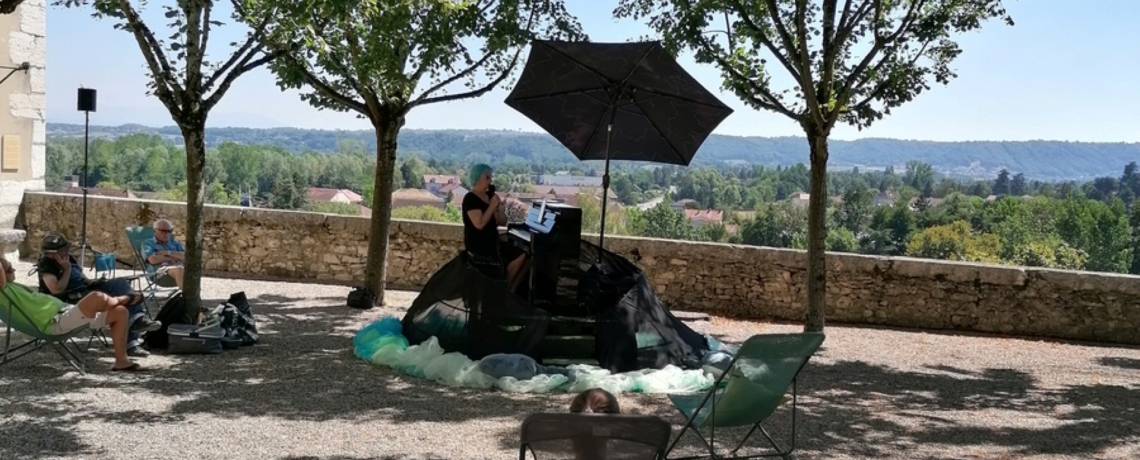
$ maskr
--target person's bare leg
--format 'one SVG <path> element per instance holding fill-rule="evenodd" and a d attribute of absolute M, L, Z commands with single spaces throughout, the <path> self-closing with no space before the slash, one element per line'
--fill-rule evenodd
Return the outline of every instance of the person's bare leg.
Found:
<path fill-rule="evenodd" d="M 175 282 L 178 288 L 181 289 L 183 288 L 183 280 L 184 272 L 182 267 L 171 267 L 166 270 L 167 275 L 171 277 Z"/>
<path fill-rule="evenodd" d="M 92 292 L 81 299 L 77 306 L 86 318 L 94 318 L 100 313 L 104 313 L 106 317 L 106 323 L 111 328 L 113 347 L 115 358 L 114 368 L 123 368 L 134 364 L 128 357 L 126 348 L 128 328 L 128 314 L 125 305 L 129 304 L 131 300 L 130 296 L 111 297 L 101 292 Z"/>
<path fill-rule="evenodd" d="M 509 287 L 510 292 L 514 292 L 522 278 L 521 273 L 526 261 L 526 256 L 524 253 L 509 263 L 507 267 Z"/>

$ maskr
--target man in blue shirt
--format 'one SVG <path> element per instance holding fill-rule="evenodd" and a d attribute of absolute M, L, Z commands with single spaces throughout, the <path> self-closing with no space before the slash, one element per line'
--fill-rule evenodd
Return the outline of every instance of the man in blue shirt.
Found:
<path fill-rule="evenodd" d="M 183 267 L 185 252 L 184 246 L 173 238 L 172 232 L 173 228 L 172 223 L 166 219 L 159 219 L 153 225 L 154 237 L 142 243 L 142 252 L 146 263 L 155 269 L 155 282 L 160 285 L 169 287 L 171 283 L 181 289 L 183 285 Z"/>

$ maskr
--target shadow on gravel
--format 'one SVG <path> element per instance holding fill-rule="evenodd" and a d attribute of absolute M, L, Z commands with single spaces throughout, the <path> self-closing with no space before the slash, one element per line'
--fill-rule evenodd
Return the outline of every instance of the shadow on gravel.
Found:
<path fill-rule="evenodd" d="M 411 457 L 403 455 L 388 455 L 377 457 L 356 457 L 337 455 L 332 456 L 321 457 L 317 456 L 293 456 L 281 457 L 277 460 L 412 460 L 410 459 L 436 460 L 436 457 Z"/>
<path fill-rule="evenodd" d="M 519 424 L 529 413 L 565 411 L 573 395 L 524 395 L 449 387 L 401 375 L 362 361 L 352 354 L 352 334 L 359 324 L 377 316 L 377 312 L 347 309 L 340 298 L 297 299 L 275 295 L 251 295 L 249 299 L 263 333 L 260 344 L 216 355 L 176 356 L 177 364 L 140 375 L 112 376 L 101 362 L 88 361 L 92 375 L 83 378 L 64 371 L 64 364 L 48 350 L 0 369 L 0 448 L 0 458 L 84 457 L 87 449 L 72 432 L 79 419 L 90 418 L 120 424 L 180 423 L 192 415 L 271 417 L 304 421 L 345 420 L 378 423 L 463 422 L 484 419 L 514 420 L 513 429 L 492 433 L 504 451 L 516 452 Z M 916 371 L 903 371 L 858 361 L 832 361 L 826 348 L 801 374 L 798 449 L 805 458 L 826 458 L 842 455 L 858 458 L 895 458 L 919 445 L 949 445 L 941 459 L 962 458 L 954 447 L 999 447 L 1015 454 L 1087 454 L 1134 440 L 1140 428 L 1140 393 L 1118 385 L 1076 385 L 1061 389 L 1040 389 L 1030 374 L 1008 369 L 989 369 L 979 373 L 940 365 Z M 169 410 L 162 413 L 119 411 L 85 402 L 60 405 L 59 396 L 107 388 L 146 392 L 172 398 Z M 664 395 L 622 395 L 623 406 L 638 408 L 637 412 L 663 416 L 678 430 L 682 421 Z M 1004 427 L 987 419 L 996 410 L 1049 421 L 1031 428 L 1022 425 Z M 770 423 L 774 438 L 785 443 L 790 412 L 785 407 Z M 1138 360 L 1103 357 L 1101 364 L 1135 370 Z M 737 430 L 718 430 L 718 439 L 734 443 L 744 433 Z M 694 452 L 697 442 L 688 434 L 679 453 Z M 283 457 L 292 460 L 359 460 L 335 457 Z M 100 348 L 93 353 L 105 359 L 111 351 Z"/>
<path fill-rule="evenodd" d="M 1099 364 L 1104 365 L 1102 366 L 1116 367 L 1129 370 L 1140 370 L 1140 359 L 1125 358 L 1119 357 L 1103 357 L 1098 359 Z"/>
<path fill-rule="evenodd" d="M 5 414 L 0 419 L 0 458 L 7 459 L 32 460 L 72 455 L 88 455 L 92 453 L 90 447 L 80 440 L 73 427 L 73 420 L 69 416 L 69 412 L 58 407 L 24 402 L 12 397 L 6 397 L 0 401 L 0 414 Z"/>

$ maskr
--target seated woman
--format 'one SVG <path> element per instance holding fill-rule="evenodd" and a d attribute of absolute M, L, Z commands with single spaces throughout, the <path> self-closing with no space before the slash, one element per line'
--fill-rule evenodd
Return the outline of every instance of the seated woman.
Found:
<path fill-rule="evenodd" d="M 462 204 L 462 218 L 464 226 L 465 249 L 475 256 L 493 259 L 506 265 L 508 287 L 513 293 L 522 277 L 521 272 L 526 260 L 526 253 L 510 245 L 500 245 L 498 227 L 508 223 L 504 208 L 498 195 L 491 193 L 492 175 L 493 169 L 485 164 L 476 164 L 469 170 L 468 177 L 471 188 L 464 198 Z"/>
<path fill-rule="evenodd" d="M 612 393 L 600 388 L 594 388 L 579 393 L 572 401 L 569 410 L 572 413 L 620 414 L 620 408 L 617 399 Z"/>
<path fill-rule="evenodd" d="M 596 414 L 621 414 L 617 398 L 612 393 L 600 388 L 592 388 L 578 394 L 572 401 L 569 409 L 571 413 Z M 607 441 L 603 439 L 587 439 L 574 439 L 572 443 L 576 460 L 604 460 L 607 456 Z"/>
<path fill-rule="evenodd" d="M 70 332 L 86 325 L 93 329 L 100 329 L 105 326 L 111 328 L 114 353 L 113 371 L 138 372 L 146 369 L 128 358 L 127 345 L 127 338 L 129 331 L 127 305 L 140 301 L 141 295 L 137 294 L 113 297 L 101 292 L 89 292 L 72 305 L 52 296 L 36 292 L 29 288 L 15 282 L 15 270 L 9 261 L 0 256 L 0 267 L 3 271 L 0 275 L 0 291 L 5 295 L 0 295 L 0 308 L 8 308 L 7 302 L 15 302 L 23 308 L 26 315 L 43 333 L 56 335 Z"/>
<path fill-rule="evenodd" d="M 74 304 L 91 292 L 101 292 L 111 297 L 125 296 L 133 300 L 127 305 L 129 330 L 125 343 L 129 356 L 144 357 L 150 353 L 143 348 L 140 332 L 151 332 L 161 328 L 161 324 L 148 318 L 146 314 L 142 295 L 133 289 L 129 280 L 122 278 L 93 280 L 86 277 L 77 260 L 70 253 L 70 243 L 62 234 L 50 233 L 42 241 L 41 248 L 43 255 L 37 264 L 39 275 L 39 288 L 41 292 L 51 295 L 69 304 Z"/>

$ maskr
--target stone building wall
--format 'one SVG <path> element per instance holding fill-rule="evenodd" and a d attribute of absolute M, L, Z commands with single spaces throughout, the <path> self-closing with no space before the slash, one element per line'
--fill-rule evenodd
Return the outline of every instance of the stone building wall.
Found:
<path fill-rule="evenodd" d="M 0 254 L 12 255 L 17 247 L 10 242 L 23 238 L 22 232 L 14 228 L 20 202 L 24 192 L 43 190 L 46 167 L 46 118 L 45 74 L 46 59 L 45 22 L 46 0 L 27 0 L 20 5 L 14 13 L 0 16 L 0 78 L 8 77 L 0 86 L 0 153 L 3 157 L 0 166 Z M 26 70 L 14 70 L 27 62 Z"/>
<path fill-rule="evenodd" d="M 962 330 L 1140 344 L 1140 277 L 1133 276 L 842 254 L 828 255 L 828 319 L 832 321 L 930 329 Z M 736 317 L 802 320 L 805 301 L 806 257 L 804 251 L 636 238 L 607 237 L 607 248 L 627 257 L 645 270 L 660 297 L 672 308 Z M 213 274 L 281 278 L 352 284 L 362 270 L 366 255 L 368 220 L 364 218 L 247 208 L 208 206 L 205 219 L 206 269 Z M 462 227 L 455 225 L 396 220 L 392 226 L 388 279 L 392 288 L 419 288 L 438 267 L 456 255 L 462 246 Z M 92 197 L 89 206 L 89 237 L 93 246 L 122 255 L 131 254 L 123 229 L 129 225 L 148 224 L 158 217 L 169 217 L 177 224 L 184 221 L 184 205 L 177 203 Z M 29 243 L 38 242 L 46 230 L 61 231 L 73 238 L 78 232 L 81 197 L 41 192 L 26 194 L 24 204 Z"/>

